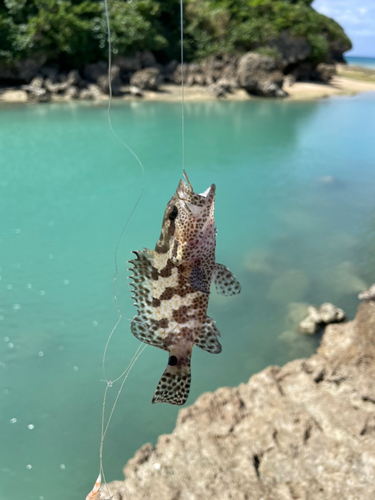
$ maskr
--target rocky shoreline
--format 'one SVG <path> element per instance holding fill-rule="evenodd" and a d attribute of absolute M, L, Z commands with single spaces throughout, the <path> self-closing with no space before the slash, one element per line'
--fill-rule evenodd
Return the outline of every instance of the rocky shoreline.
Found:
<path fill-rule="evenodd" d="M 193 405 L 180 411 L 174 431 L 169 435 L 160 436 L 155 447 L 146 443 L 124 467 L 125 481 L 114 481 L 108 485 L 114 500 L 136 499 L 175 500 L 195 499 L 276 500 L 367 500 L 375 496 L 375 306 L 370 288 L 359 307 L 355 319 L 347 323 L 338 323 L 327 326 L 317 353 L 308 359 L 295 360 L 282 367 L 272 366 L 251 377 L 249 381 L 234 388 L 221 388 L 214 392 L 202 394 Z M 108 491 L 103 487 L 101 499 L 108 498 Z"/>
<path fill-rule="evenodd" d="M 164 65 L 159 64 L 151 52 L 145 51 L 130 57 L 114 57 L 109 78 L 106 62 L 102 61 L 64 73 L 56 66 L 43 66 L 34 61 L 25 61 L 17 66 L 6 68 L 0 68 L 0 100 L 8 102 L 39 102 L 85 100 L 99 101 L 108 99 L 110 79 L 113 98 L 119 99 L 172 100 L 181 87 L 181 66 L 176 60 Z M 267 48 L 276 51 L 277 57 L 254 52 L 248 52 L 242 55 L 218 55 L 209 57 L 198 63 L 189 63 L 182 65 L 187 99 L 247 99 L 251 96 L 273 98 L 301 98 L 301 85 L 309 85 L 321 90 L 312 97 L 310 92 L 305 92 L 309 98 L 320 97 L 337 93 L 354 93 L 357 89 L 340 89 L 335 79 L 336 71 L 334 61 L 316 65 L 306 62 L 310 49 L 308 44 L 285 33 L 280 39 L 277 46 Z"/>

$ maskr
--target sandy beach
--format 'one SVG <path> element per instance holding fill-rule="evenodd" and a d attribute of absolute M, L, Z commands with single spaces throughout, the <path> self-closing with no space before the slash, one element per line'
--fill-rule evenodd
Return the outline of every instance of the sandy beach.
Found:
<path fill-rule="evenodd" d="M 290 86 L 284 86 L 289 96 L 284 99 L 291 101 L 296 101 L 313 100 L 341 95 L 353 95 L 364 92 L 375 91 L 375 82 L 368 82 L 340 76 L 335 76 L 329 84 L 309 82 L 297 82 Z M 129 87 L 125 85 L 122 89 L 124 93 L 123 96 L 114 98 L 116 100 L 160 101 L 177 102 L 181 100 L 181 87 L 177 85 L 162 85 L 159 92 L 146 91 L 141 98 L 132 96 L 129 92 Z M 194 85 L 194 86 L 184 88 L 184 98 L 186 102 L 213 101 L 218 99 L 210 93 L 207 87 Z M 19 103 L 28 101 L 26 90 L 16 89 L 4 89 L 0 91 L 0 102 L 7 103 Z M 266 99 L 249 95 L 244 89 L 237 89 L 220 100 L 239 101 L 253 99 Z M 52 102 L 64 102 L 72 100 L 62 96 L 57 95 L 52 97 Z M 98 101 L 104 101 L 108 100 L 108 96 L 102 95 Z"/>

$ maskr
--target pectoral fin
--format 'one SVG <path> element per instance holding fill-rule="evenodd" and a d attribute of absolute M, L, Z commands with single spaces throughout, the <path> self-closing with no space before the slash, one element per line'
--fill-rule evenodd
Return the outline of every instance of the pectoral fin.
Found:
<path fill-rule="evenodd" d="M 213 354 L 218 354 L 222 351 L 222 347 L 217 337 L 221 335 L 217 328 L 213 320 L 207 316 L 203 324 L 199 333 L 196 343 L 197 346 L 206 351 Z"/>
<path fill-rule="evenodd" d="M 225 266 L 221 264 L 216 264 L 214 274 L 214 281 L 217 293 L 222 295 L 229 296 L 235 295 L 240 293 L 242 288 L 240 284 L 232 272 Z"/>

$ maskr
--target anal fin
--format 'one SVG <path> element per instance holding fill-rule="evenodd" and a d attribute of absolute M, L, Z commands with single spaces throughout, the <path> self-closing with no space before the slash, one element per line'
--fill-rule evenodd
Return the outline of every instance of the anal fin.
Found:
<path fill-rule="evenodd" d="M 214 281 L 217 293 L 223 295 L 228 296 L 232 296 L 240 293 L 242 288 L 240 284 L 232 272 L 225 266 L 221 264 L 216 264 L 214 274 Z"/>
<path fill-rule="evenodd" d="M 202 349 L 212 354 L 219 354 L 222 350 L 222 346 L 218 340 L 218 336 L 220 336 L 220 333 L 216 327 L 215 323 L 210 317 L 206 316 L 206 318 L 201 328 L 197 339 L 195 344 Z"/>

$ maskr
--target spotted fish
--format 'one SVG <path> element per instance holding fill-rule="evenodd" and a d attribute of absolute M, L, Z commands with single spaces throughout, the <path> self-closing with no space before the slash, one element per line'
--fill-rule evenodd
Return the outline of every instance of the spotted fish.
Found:
<path fill-rule="evenodd" d="M 184 171 L 184 179 L 181 179 L 175 193 L 167 205 L 163 218 L 161 234 L 154 250 L 146 249 L 135 252 L 136 258 L 131 261 L 132 297 L 135 301 L 137 314 L 131 324 L 131 330 L 134 336 L 141 341 L 169 352 L 168 364 L 153 396 L 152 403 L 166 403 L 181 405 L 186 402 L 189 392 L 191 380 L 191 358 L 193 346 L 196 345 L 209 353 L 218 354 L 222 348 L 218 340 L 219 332 L 213 320 L 206 315 L 209 299 L 211 282 L 214 281 L 217 293 L 228 296 L 238 294 L 241 290 L 240 284 L 228 268 L 215 262 L 216 231 L 214 219 L 215 192 L 216 188 L 213 183 L 202 195 L 195 193 Z"/>

